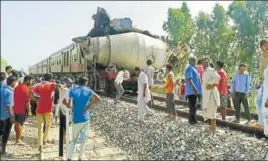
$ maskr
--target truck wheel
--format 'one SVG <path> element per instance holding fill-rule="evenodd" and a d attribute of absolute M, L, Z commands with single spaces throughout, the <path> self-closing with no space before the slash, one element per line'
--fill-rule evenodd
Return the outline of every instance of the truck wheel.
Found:
<path fill-rule="evenodd" d="M 112 94 L 115 90 L 114 84 L 114 80 L 111 80 L 107 78 L 105 80 L 105 92 L 108 94 Z"/>

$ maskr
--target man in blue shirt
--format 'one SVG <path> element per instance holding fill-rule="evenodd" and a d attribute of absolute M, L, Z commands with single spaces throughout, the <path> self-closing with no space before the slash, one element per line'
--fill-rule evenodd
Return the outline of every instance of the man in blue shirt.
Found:
<path fill-rule="evenodd" d="M 80 134 L 80 148 L 79 161 L 80 159 L 81 161 L 84 156 L 85 145 L 88 132 L 90 116 L 90 112 L 88 111 L 92 106 L 94 104 L 98 104 L 99 100 L 100 100 L 99 96 L 92 91 L 92 90 L 87 87 L 88 79 L 85 77 L 80 77 L 79 80 L 79 87 L 74 88 L 70 90 L 68 103 L 67 105 L 70 109 L 72 106 L 73 115 L 72 136 L 72 142 L 70 146 L 67 158 L 69 160 L 73 159 L 72 158 L 73 153 L 75 145 Z"/>
<path fill-rule="evenodd" d="M 189 61 L 189 65 L 186 69 L 185 75 L 186 85 L 185 91 L 189 104 L 189 120 L 188 120 L 190 124 L 195 124 L 197 123 L 196 116 L 196 112 L 197 108 L 196 107 L 197 99 L 198 95 L 201 95 L 201 80 L 199 75 L 197 71 L 195 66 L 197 61 L 197 58 L 194 56 L 190 56 L 188 60 Z"/>
<path fill-rule="evenodd" d="M 7 85 L 1 87 L 1 104 L 0 127 L 0 135 L 2 138 L 2 148 L 1 155 L 6 155 L 6 147 L 7 143 L 13 123 L 15 123 L 14 115 L 13 110 L 13 102 L 14 88 L 17 82 L 17 78 L 13 76 L 9 76 L 7 80 Z"/>
<path fill-rule="evenodd" d="M 245 110 L 247 120 L 248 120 L 246 124 L 250 124 L 251 120 L 251 117 L 249 109 L 248 96 L 249 96 L 250 88 L 249 75 L 245 72 L 246 70 L 246 65 L 244 64 L 240 64 L 239 67 L 239 73 L 238 73 L 234 76 L 233 81 L 231 92 L 235 102 L 234 107 L 235 107 L 235 111 L 236 119 L 234 122 L 236 123 L 240 123 L 240 112 L 241 104 L 242 102 Z"/>

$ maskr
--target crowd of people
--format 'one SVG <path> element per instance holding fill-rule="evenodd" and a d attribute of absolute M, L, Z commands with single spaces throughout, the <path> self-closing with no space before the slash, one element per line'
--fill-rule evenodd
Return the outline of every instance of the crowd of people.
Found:
<path fill-rule="evenodd" d="M 67 159 L 71 161 L 77 139 L 80 137 L 80 151 L 79 158 L 80 160 L 84 159 L 85 144 L 88 132 L 90 116 L 90 110 L 92 106 L 98 104 L 100 99 L 99 96 L 87 87 L 88 79 L 85 77 L 80 77 L 76 82 L 71 79 L 67 79 L 64 85 L 57 80 L 53 80 L 53 74 L 48 73 L 43 76 L 43 80 L 35 79 L 29 75 L 23 75 L 23 82 L 18 82 L 21 78 L 21 76 L 9 66 L 5 68 L 7 73 L 1 72 L 0 76 L 1 88 L 1 116 L 0 125 L 1 147 L 1 157 L 8 155 L 6 147 L 13 124 L 15 124 L 14 128 L 16 135 L 16 144 L 26 144 L 22 141 L 23 125 L 28 117 L 35 117 L 37 124 L 38 134 L 37 132 L 38 140 L 38 149 L 41 153 L 44 146 L 51 141 L 49 138 L 49 134 L 53 119 L 57 121 L 58 115 L 60 115 L 59 146 L 59 156 L 63 158 L 63 146 L 66 134 L 66 115 L 63 113 L 67 111 L 72 114 L 72 142 L 69 148 Z"/>
<path fill-rule="evenodd" d="M 6 66 L 6 73 L 2 72 L 0 76 L 1 100 L 0 134 L 1 138 L 1 155 L 7 155 L 6 147 L 13 124 L 15 124 L 16 144 L 24 144 L 22 140 L 23 126 L 28 117 L 35 117 L 37 123 L 38 149 L 41 153 L 44 146 L 49 142 L 49 134 L 53 119 L 57 122 L 59 117 L 59 124 L 60 128 L 59 133 L 59 156 L 63 158 L 63 146 L 66 134 L 66 118 L 64 112 L 70 112 L 72 119 L 72 141 L 69 148 L 67 159 L 71 161 L 77 140 L 80 136 L 80 151 L 79 158 L 81 161 L 84 157 L 85 145 L 89 126 L 90 116 L 89 110 L 100 101 L 100 97 L 92 90 L 87 86 L 88 78 L 82 76 L 78 79 L 73 80 L 69 78 L 65 80 L 64 84 L 57 80 L 53 80 L 53 75 L 48 73 L 43 76 L 43 80 L 13 70 L 11 66 Z M 242 102 L 246 114 L 247 124 L 251 125 L 251 117 L 248 99 L 250 92 L 249 74 L 246 72 L 247 68 L 247 64 L 240 64 L 237 75 L 236 73 L 232 80 L 232 84 L 228 84 L 228 76 L 224 69 L 224 61 L 211 62 L 209 58 L 203 58 L 199 60 L 194 56 L 190 56 L 188 60 L 189 64 L 185 71 L 185 78 L 180 81 L 176 80 L 173 71 L 172 65 L 166 65 L 166 76 L 165 80 L 166 104 L 168 113 L 167 117 L 173 119 L 178 117 L 176 113 L 174 99 L 176 92 L 180 99 L 188 102 L 189 108 L 189 116 L 188 120 L 190 124 L 197 124 L 196 116 L 198 99 L 202 103 L 202 107 L 204 120 L 210 120 L 211 124 L 208 132 L 216 132 L 216 116 L 218 107 L 224 121 L 226 117 L 226 109 L 228 105 L 228 94 L 229 86 L 235 109 L 235 118 L 234 123 L 240 123 L 240 111 Z M 137 107 L 138 105 L 138 120 L 142 123 L 146 114 L 153 115 L 153 111 L 148 107 L 154 105 L 151 88 L 154 84 L 154 76 L 155 70 L 152 66 L 153 62 L 147 59 L 147 66 L 144 70 L 139 67 L 135 67 L 134 72 L 137 76 L 138 86 Z M 268 108 L 268 95 L 264 95 L 267 85 L 263 84 L 259 89 L 257 102 L 259 111 L 259 121 L 257 126 L 263 126 L 266 116 L 262 110 L 262 106 Z M 126 68 L 122 67 L 115 77 L 114 85 L 117 92 L 114 100 L 117 104 L 124 93 L 123 82 L 129 76 L 128 72 L 126 76 Z M 261 71 L 264 78 L 264 83 L 267 83 L 268 67 L 268 63 L 264 64 L 262 60 Z M 260 45 L 263 52 L 268 52 L 268 42 L 264 39 Z M 177 93 L 175 87 L 179 82 L 180 88 Z"/>
<path fill-rule="evenodd" d="M 219 107 L 223 121 L 226 119 L 226 108 L 230 106 L 230 102 L 233 102 L 235 111 L 235 118 L 234 123 L 240 123 L 241 119 L 241 104 L 243 105 L 247 121 L 246 125 L 263 128 L 264 122 L 264 113 L 263 106 L 268 107 L 268 98 L 262 99 L 264 97 L 262 84 L 259 90 L 257 98 L 258 114 L 258 123 L 253 125 L 252 126 L 249 101 L 248 99 L 251 93 L 250 84 L 250 78 L 248 73 L 246 64 L 241 63 L 238 68 L 238 72 L 231 78 L 231 82 L 229 82 L 228 74 L 224 70 L 225 63 L 220 60 L 213 63 L 209 58 L 204 58 L 197 60 L 196 56 L 190 56 L 188 60 L 189 64 L 185 71 L 185 78 L 180 80 L 176 80 L 174 74 L 172 65 L 166 65 L 165 72 L 165 79 L 166 104 L 169 118 L 177 119 L 174 100 L 175 93 L 178 95 L 180 100 L 188 102 L 189 108 L 189 118 L 188 120 L 190 124 L 196 124 L 197 122 L 196 116 L 197 108 L 197 102 L 201 102 L 201 108 L 203 111 L 204 120 L 211 120 L 211 125 L 208 131 L 212 132 L 216 132 L 216 115 Z M 151 114 L 152 113 L 147 105 L 153 105 L 153 98 L 150 90 L 154 83 L 154 69 L 152 66 L 152 61 L 148 60 L 146 69 L 135 68 L 135 71 L 138 76 L 138 98 L 139 120 L 143 122 L 145 113 Z M 262 53 L 260 64 L 260 72 L 263 78 L 265 78 L 265 68 L 268 64 L 267 60 L 268 56 L 264 56 L 268 51 L 268 44 L 267 40 L 261 40 L 260 45 Z M 123 69 L 117 74 L 115 86 L 117 90 L 116 103 L 124 93 L 122 85 L 125 68 L 121 68 Z M 176 84 L 180 86 L 179 91 L 176 87 Z"/>

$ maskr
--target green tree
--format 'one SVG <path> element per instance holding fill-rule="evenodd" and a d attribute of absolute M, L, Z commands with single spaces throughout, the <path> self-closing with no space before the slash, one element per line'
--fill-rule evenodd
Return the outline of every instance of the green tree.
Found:
<path fill-rule="evenodd" d="M 195 54 L 200 58 L 204 57 L 208 57 L 212 59 L 213 63 L 214 62 L 218 60 L 225 60 L 226 63 L 232 62 L 232 53 L 230 49 L 231 49 L 232 42 L 234 38 L 234 33 L 233 29 L 229 26 L 228 21 L 225 10 L 224 9 L 221 5 L 218 4 L 217 3 L 213 9 L 212 15 L 209 15 L 203 12 L 200 12 L 195 22 L 196 22 L 196 30 L 195 37 L 193 40 L 193 42 L 195 50 Z"/>
<path fill-rule="evenodd" d="M 168 19 L 163 25 L 163 30 L 167 32 L 170 40 L 170 46 L 176 46 L 181 42 L 188 44 L 191 39 L 193 34 L 194 34 L 194 22 L 190 13 L 190 11 L 186 3 L 184 2 L 183 1 L 182 7 L 173 9 L 171 8 L 168 9 Z"/>
<path fill-rule="evenodd" d="M 258 57 L 256 54 L 256 49 L 261 38 L 268 34 L 268 1 L 234 1 L 229 7 L 227 14 L 234 22 L 234 27 L 236 34 L 236 43 L 237 43 L 235 51 L 238 58 L 236 62 L 239 63 L 243 62 L 248 64 L 250 73 L 252 72 L 255 65 L 254 63 Z"/>

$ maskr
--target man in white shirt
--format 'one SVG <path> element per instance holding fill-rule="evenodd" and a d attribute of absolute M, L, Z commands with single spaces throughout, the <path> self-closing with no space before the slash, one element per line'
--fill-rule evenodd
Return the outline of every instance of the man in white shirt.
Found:
<path fill-rule="evenodd" d="M 153 112 L 148 108 L 147 104 L 151 99 L 150 91 L 149 88 L 148 83 L 148 79 L 145 73 L 141 71 L 139 67 L 136 67 L 135 69 L 135 73 L 138 77 L 138 95 L 137 99 L 138 113 L 138 120 L 143 121 L 144 121 L 144 115 L 147 114 L 152 114 Z"/>
<path fill-rule="evenodd" d="M 122 84 L 124 80 L 124 74 L 126 70 L 125 66 L 124 68 L 123 66 L 118 73 L 115 80 L 114 84 L 117 92 L 117 94 L 115 98 L 115 103 L 118 103 L 124 92 L 124 88 L 123 88 Z"/>
<path fill-rule="evenodd" d="M 264 71 L 264 75 L 263 88 L 263 94 L 262 101 L 263 99 L 262 105 L 263 109 L 262 107 L 262 114 L 264 125 L 264 133 L 267 137 L 268 135 L 268 65 Z"/>
<path fill-rule="evenodd" d="M 68 78 L 66 81 L 66 87 L 59 89 L 60 91 L 59 101 L 60 117 L 60 122 L 59 139 L 59 158 L 63 158 L 63 146 L 65 141 L 66 135 L 66 126 L 70 126 L 68 125 L 66 125 L 66 115 L 64 115 L 64 111 L 69 111 L 69 116 L 71 116 L 71 112 L 67 107 L 67 101 L 69 98 L 69 94 L 72 89 L 76 88 L 72 79 Z M 70 120 L 72 120 L 71 117 Z"/>
<path fill-rule="evenodd" d="M 147 66 L 144 70 L 144 71 L 148 78 L 148 85 L 150 90 L 151 98 L 150 105 L 152 108 L 153 103 L 153 99 L 151 91 L 151 88 L 154 83 L 154 74 L 155 70 L 153 66 L 152 68 L 152 62 L 149 58 L 146 63 L 147 63 Z"/>

